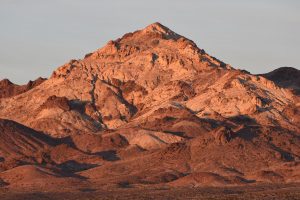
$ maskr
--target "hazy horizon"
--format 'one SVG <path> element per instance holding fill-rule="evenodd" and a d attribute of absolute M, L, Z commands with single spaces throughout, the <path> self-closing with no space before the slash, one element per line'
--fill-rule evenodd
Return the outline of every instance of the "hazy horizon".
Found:
<path fill-rule="evenodd" d="M 230 0 L 226 1 L 216 0 L 195 0 L 183 1 L 175 0 L 170 3 L 165 0 L 140 1 L 136 0 L 123 1 L 119 0 L 111 1 L 103 0 L 99 1 L 93 0 L 86 1 L 80 0 L 60 0 L 47 1 L 29 0 L 20 2 L 16 0 L 1 0 L 0 5 L 0 23 L 2 30 L 0 34 L 0 79 L 7 78 L 16 83 L 23 84 L 40 76 L 48 78 L 55 69 L 72 59 L 83 58 L 85 54 L 94 51 L 103 46 L 110 40 L 119 38 L 126 33 L 141 29 L 154 22 L 159 22 L 176 32 L 192 40 L 201 48 L 211 55 L 231 65 L 235 68 L 245 69 L 253 73 L 265 73 L 279 67 L 288 66 L 299 69 L 300 58 L 299 54 L 300 50 L 300 2 L 295 0 L 260 0 L 246 1 Z"/>

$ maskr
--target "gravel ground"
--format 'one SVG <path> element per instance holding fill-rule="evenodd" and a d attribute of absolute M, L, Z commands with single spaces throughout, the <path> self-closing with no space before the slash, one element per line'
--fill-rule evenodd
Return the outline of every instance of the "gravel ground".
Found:
<path fill-rule="evenodd" d="M 0 189 L 0 199 L 3 200 L 104 200 L 108 199 L 123 200 L 140 199 L 148 200 L 161 199 L 165 200 L 172 199 L 184 199 L 215 200 L 213 199 L 222 200 L 294 200 L 300 200 L 300 184 L 296 184 L 292 185 L 266 185 L 246 187 L 208 188 L 150 188 L 138 189 L 134 188 L 103 190 L 99 190 L 84 188 L 75 191 L 55 192 L 42 192 L 36 191 L 32 192 L 28 191 L 13 191 L 5 189 Z"/>

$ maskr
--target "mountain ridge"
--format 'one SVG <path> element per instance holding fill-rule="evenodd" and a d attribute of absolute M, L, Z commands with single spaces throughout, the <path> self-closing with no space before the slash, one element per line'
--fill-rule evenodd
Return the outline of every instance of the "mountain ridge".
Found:
<path fill-rule="evenodd" d="M 299 168 L 300 152 L 299 137 L 300 133 L 299 96 L 289 88 L 293 81 L 283 85 L 269 74 L 261 75 L 253 75 L 242 70 L 238 70 L 206 53 L 190 40 L 177 34 L 159 23 L 154 23 L 141 30 L 126 34 L 121 38 L 110 41 L 103 47 L 78 60 L 72 60 L 56 69 L 48 79 L 27 91 L 0 99 L 0 118 L 10 119 L 61 142 L 50 147 L 52 158 L 44 161 L 52 170 L 64 166 L 73 177 L 82 177 L 98 185 L 109 185 L 113 187 L 125 185 L 134 187 L 140 185 L 165 185 L 169 187 L 197 186 L 243 185 L 265 183 L 286 183 L 299 182 Z M 73 161 L 61 155 L 60 151 L 72 156 Z M 0 172 L 0 178 L 9 183 L 11 179 L 2 178 Z M 36 173 L 36 168 L 25 169 Z M 34 160 L 30 164 L 42 165 Z M 73 160 L 82 164 L 74 164 Z"/>

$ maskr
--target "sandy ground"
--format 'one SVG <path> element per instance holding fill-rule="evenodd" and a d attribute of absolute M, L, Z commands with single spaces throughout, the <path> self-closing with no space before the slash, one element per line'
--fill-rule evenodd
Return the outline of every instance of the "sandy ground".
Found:
<path fill-rule="evenodd" d="M 300 184 L 292 184 L 290 185 L 262 185 L 258 186 L 215 188 L 211 187 L 201 188 L 179 188 L 175 189 L 169 188 L 145 188 L 143 189 L 129 188 L 106 190 L 94 190 L 87 188 L 82 188 L 76 191 L 54 192 L 28 191 L 11 191 L 7 189 L 0 189 L 0 196 L 1 200 L 74 200 L 85 200 L 122 199 L 126 200 L 135 199 L 156 199 L 165 199 L 163 200 L 172 199 L 202 199 L 235 200 L 279 200 L 296 200 L 300 199 Z"/>

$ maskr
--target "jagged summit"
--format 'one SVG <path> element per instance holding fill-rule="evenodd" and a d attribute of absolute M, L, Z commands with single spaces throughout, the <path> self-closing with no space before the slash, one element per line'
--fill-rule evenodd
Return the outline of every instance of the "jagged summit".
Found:
<path fill-rule="evenodd" d="M 128 73 L 129 76 L 118 77 L 118 79 L 139 80 L 141 76 L 147 75 L 147 78 L 144 77 L 139 81 L 148 82 L 139 84 L 153 84 L 153 81 L 157 82 L 157 78 L 154 80 L 147 81 L 151 76 L 148 74 L 155 73 L 163 75 L 165 73 L 157 72 L 161 70 L 164 72 L 170 70 L 168 74 L 172 76 L 175 80 L 183 77 L 181 76 L 191 76 L 197 72 L 207 69 L 214 68 L 230 68 L 228 65 L 217 59 L 209 55 L 202 49 L 198 48 L 194 42 L 178 34 L 159 23 L 153 23 L 145 28 L 134 32 L 125 34 L 124 36 L 118 39 L 109 41 L 105 46 L 92 53 L 86 55 L 84 60 L 79 62 L 90 63 L 96 63 L 102 66 L 107 66 L 105 71 L 121 67 L 123 72 Z M 64 65 L 60 70 L 56 71 L 55 74 L 58 74 L 62 71 L 69 71 Z M 77 62 L 72 61 L 72 66 L 74 66 Z M 119 66 L 121 62 L 123 66 Z M 155 66 L 155 70 L 151 69 Z"/>
<path fill-rule="evenodd" d="M 15 96 L 17 95 L 25 92 L 28 91 L 44 82 L 47 79 L 43 78 L 40 77 L 33 81 L 29 81 L 26 85 L 18 85 L 13 83 L 8 79 L 4 79 L 0 81 L 0 98 L 5 98 Z"/>
<path fill-rule="evenodd" d="M 146 28 L 142 29 L 142 32 L 147 33 L 157 33 L 163 35 L 167 38 L 177 39 L 183 36 L 178 35 L 178 34 L 171 30 L 167 27 L 163 25 L 158 22 L 155 22 L 155 23 L 148 25 Z"/>
<path fill-rule="evenodd" d="M 0 85 L 6 85 L 4 86 L 8 85 L 12 85 L 13 83 L 8 79 L 6 78 L 0 81 Z"/>
<path fill-rule="evenodd" d="M 147 31 L 155 31 L 153 32 L 157 31 L 163 33 L 167 33 L 171 31 L 172 32 L 174 32 L 170 30 L 170 29 L 158 22 L 155 22 L 147 26 L 142 30 Z"/>

